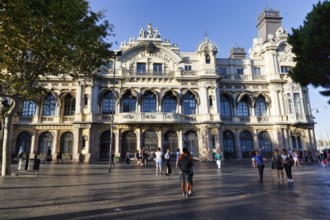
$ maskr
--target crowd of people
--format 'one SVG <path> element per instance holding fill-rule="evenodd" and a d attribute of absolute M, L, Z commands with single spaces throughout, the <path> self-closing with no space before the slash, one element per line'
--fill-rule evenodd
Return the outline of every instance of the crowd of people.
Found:
<path fill-rule="evenodd" d="M 170 150 L 168 149 L 163 153 L 160 147 L 156 152 L 152 151 L 148 152 L 143 149 L 135 151 L 134 158 L 132 161 L 132 156 L 130 152 L 126 152 L 125 158 L 127 167 L 131 166 L 131 161 L 137 166 L 147 166 L 151 161 L 155 163 L 156 170 L 155 175 L 163 175 L 162 168 L 164 161 L 165 163 L 165 175 L 169 176 L 172 174 L 171 157 L 175 157 L 175 168 L 177 168 L 179 172 L 182 194 L 185 198 L 191 196 L 193 187 L 193 168 L 194 162 L 192 154 L 189 152 L 187 147 L 183 147 L 181 152 L 179 148 L 175 153 L 171 154 Z M 279 183 L 285 181 L 284 174 L 284 170 L 286 175 L 286 179 L 288 183 L 293 183 L 292 171 L 292 167 L 301 167 L 303 163 L 313 163 L 313 158 L 311 150 L 305 151 L 298 151 L 296 150 L 288 152 L 285 148 L 281 150 L 275 149 L 269 163 L 270 164 L 269 168 L 276 171 L 277 180 Z M 259 177 L 258 181 L 262 183 L 264 179 L 264 170 L 268 162 L 265 156 L 258 149 L 254 149 L 250 154 L 252 161 L 252 167 L 258 168 Z M 316 154 L 319 164 L 325 166 L 330 159 L 330 150 L 324 150 L 321 152 Z M 213 157 L 219 171 L 221 171 L 221 163 L 225 157 L 220 150 L 217 150 Z M 43 163 L 49 162 L 50 164 L 52 160 L 50 147 L 47 147 L 46 156 Z M 62 151 L 57 152 L 57 163 L 63 163 L 62 156 Z M 23 158 L 23 148 L 20 146 L 17 158 Z M 114 154 L 112 154 L 112 163 L 114 166 Z M 273 177 L 271 173 L 272 181 Z"/>

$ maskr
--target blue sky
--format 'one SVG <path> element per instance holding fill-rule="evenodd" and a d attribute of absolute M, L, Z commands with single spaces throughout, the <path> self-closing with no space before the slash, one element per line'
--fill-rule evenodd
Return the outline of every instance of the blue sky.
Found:
<path fill-rule="evenodd" d="M 90 0 L 90 4 L 93 10 L 106 10 L 106 19 L 115 27 L 114 32 L 116 36 L 109 39 L 112 42 L 118 42 L 118 44 L 114 44 L 113 49 L 118 49 L 120 41 L 127 41 L 132 37 L 137 38 L 140 28 L 146 26 L 149 21 L 154 27 L 158 27 L 163 38 L 169 39 L 172 43 L 176 43 L 183 52 L 195 51 L 196 45 L 204 39 L 206 32 L 209 39 L 215 42 L 219 48 L 219 52 L 217 57 L 228 58 L 230 49 L 234 46 L 244 47 L 247 52 L 252 45 L 252 41 L 257 35 L 257 30 L 256 28 L 258 15 L 266 8 L 271 8 L 280 11 L 282 18 L 282 25 L 287 32 L 291 32 L 291 28 L 297 28 L 302 25 L 306 14 L 312 10 L 312 6 L 318 2 L 317 0 L 211 0 L 116 0 Z M 316 135 L 318 139 L 321 135 L 326 138 L 328 133 L 330 137 L 330 119 L 329 115 L 330 107 L 327 103 L 327 98 L 320 95 L 316 89 L 310 87 L 310 94 L 311 104 L 317 125 L 315 125 Z"/>

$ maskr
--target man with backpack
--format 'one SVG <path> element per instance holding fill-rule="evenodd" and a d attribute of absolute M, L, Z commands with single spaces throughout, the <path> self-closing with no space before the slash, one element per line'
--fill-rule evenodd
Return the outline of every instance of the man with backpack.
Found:
<path fill-rule="evenodd" d="M 191 170 L 191 166 L 193 165 L 193 159 L 191 155 L 189 153 L 187 148 L 185 146 L 182 151 L 183 151 L 183 154 L 180 155 L 178 159 L 178 165 L 180 172 L 180 179 L 183 196 L 188 198 L 189 196 L 188 192 L 191 190 L 191 186 L 192 178 L 190 170 Z"/>

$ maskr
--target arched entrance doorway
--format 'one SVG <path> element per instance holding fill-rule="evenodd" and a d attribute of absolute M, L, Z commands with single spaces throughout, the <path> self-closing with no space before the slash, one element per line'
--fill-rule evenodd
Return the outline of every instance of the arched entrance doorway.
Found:
<path fill-rule="evenodd" d="M 151 130 L 144 132 L 143 137 L 143 143 L 142 145 L 145 151 L 150 155 L 156 151 L 158 147 L 158 137 L 156 132 L 152 130 Z"/>
<path fill-rule="evenodd" d="M 109 156 L 110 138 L 110 131 L 108 130 L 102 133 L 100 137 L 100 161 L 105 161 L 109 160 Z M 113 133 L 113 139 L 112 152 L 114 153 L 115 140 L 115 136 Z"/>
<path fill-rule="evenodd" d="M 127 152 L 130 151 L 131 155 L 131 156 L 135 156 L 135 153 L 137 149 L 137 139 L 136 134 L 132 131 L 127 131 L 123 133 L 122 138 L 121 154 L 121 158 L 125 158 Z"/>
<path fill-rule="evenodd" d="M 63 154 L 65 154 L 72 155 L 73 153 L 73 142 L 74 136 L 72 132 L 66 132 L 61 135 L 60 148 Z"/>
<path fill-rule="evenodd" d="M 32 137 L 30 133 L 25 131 L 23 132 L 22 132 L 18 135 L 16 143 L 15 153 L 18 153 L 20 147 L 22 146 L 23 148 L 23 152 L 28 154 L 32 153 L 30 152 L 31 146 L 31 141 Z"/>
<path fill-rule="evenodd" d="M 170 149 L 171 156 L 172 154 L 173 156 L 178 148 L 178 136 L 176 132 L 174 131 L 167 131 L 164 135 L 163 149 L 166 150 L 166 149 Z"/>
<path fill-rule="evenodd" d="M 50 147 L 52 153 L 54 153 L 53 144 L 53 134 L 49 132 L 44 132 L 39 136 L 39 140 L 38 145 L 37 154 L 46 154 L 47 148 Z"/>
<path fill-rule="evenodd" d="M 198 137 L 196 132 L 192 130 L 188 131 L 184 134 L 184 147 L 187 147 L 189 151 L 193 156 L 198 158 L 199 156 L 198 141 Z"/>

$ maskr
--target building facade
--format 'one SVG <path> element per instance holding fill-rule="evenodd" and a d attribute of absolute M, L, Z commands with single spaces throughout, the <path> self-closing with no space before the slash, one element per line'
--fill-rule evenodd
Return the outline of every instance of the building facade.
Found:
<path fill-rule="evenodd" d="M 47 146 L 51 148 L 54 157 L 60 149 L 74 161 L 90 162 L 105 161 L 109 159 L 111 123 L 113 119 L 113 151 L 117 157 L 124 157 L 127 151 L 134 152 L 139 149 L 144 149 L 148 152 L 154 151 L 159 147 L 164 150 L 169 148 L 172 153 L 186 145 L 195 158 L 202 160 L 209 160 L 216 149 L 221 149 L 226 158 L 246 158 L 251 150 L 255 148 L 261 149 L 265 154 L 269 154 L 276 148 L 311 150 L 316 149 L 313 118 L 307 88 L 294 83 L 287 74 L 294 64 L 291 47 L 287 42 L 287 33 L 282 27 L 279 11 L 265 10 L 258 18 L 258 38 L 254 39 L 247 59 L 244 48 L 232 48 L 229 58 L 217 58 L 218 46 L 207 38 L 198 44 L 194 52 L 180 52 L 179 47 L 166 39 L 162 39 L 159 30 L 150 24 L 140 30 L 138 37 L 122 43 L 120 47 L 122 54 L 108 64 L 100 69 L 97 76 L 93 78 L 82 78 L 75 81 L 68 79 L 50 77 L 40 83 L 51 91 L 40 105 L 25 100 L 21 111 L 15 119 L 12 135 L 12 152 L 17 152 L 20 145 L 32 156 L 45 154 Z"/>

